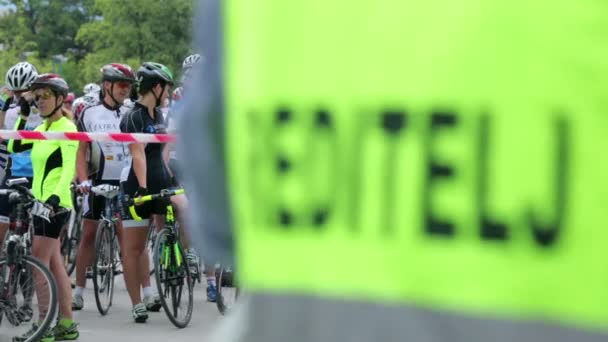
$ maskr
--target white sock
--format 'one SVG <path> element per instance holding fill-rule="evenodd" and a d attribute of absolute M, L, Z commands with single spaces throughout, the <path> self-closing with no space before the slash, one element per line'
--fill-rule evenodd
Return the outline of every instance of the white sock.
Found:
<path fill-rule="evenodd" d="M 85 288 L 77 286 L 76 286 L 73 291 L 73 295 L 76 296 L 80 296 L 82 297 L 84 293 Z"/>
<path fill-rule="evenodd" d="M 144 287 L 143 290 L 144 297 L 154 296 L 154 291 L 152 287 L 150 286 L 146 287 Z"/>

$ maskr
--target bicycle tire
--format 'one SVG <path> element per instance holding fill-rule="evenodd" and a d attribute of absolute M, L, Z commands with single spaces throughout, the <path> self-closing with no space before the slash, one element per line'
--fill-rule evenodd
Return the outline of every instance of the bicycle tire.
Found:
<path fill-rule="evenodd" d="M 239 297 L 240 293 L 240 289 L 235 285 L 234 275 L 234 271 L 230 271 L 230 279 L 226 279 L 228 275 L 227 271 L 225 267 L 221 266 L 216 272 L 216 282 L 217 290 L 216 305 L 219 312 L 223 315 L 228 314 L 232 309 L 233 305 L 228 305 L 225 300 L 223 287 L 225 283 L 230 289 L 230 287 L 235 289 L 235 302 Z"/>
<path fill-rule="evenodd" d="M 75 214 L 74 224 L 69 235 L 66 233 L 62 242 L 62 249 L 64 260 L 64 265 L 66 269 L 68 276 L 71 276 L 74 271 L 76 267 L 77 260 L 76 259 L 76 254 L 79 246 L 82 230 L 82 226 L 83 222 L 82 217 L 82 211 L 80 208 Z M 68 229 L 69 232 L 69 226 Z"/>
<path fill-rule="evenodd" d="M 37 330 L 32 333 L 24 342 L 30 342 L 37 341 L 47 332 L 54 320 L 58 312 L 58 291 L 55 279 L 49 269 L 38 260 L 36 258 L 29 256 L 22 256 L 22 262 L 24 263 L 24 267 L 30 267 L 31 273 L 33 275 L 33 269 L 38 270 L 48 285 L 49 303 L 48 311 L 42 320 L 37 321 Z M 7 261 L 5 257 L 1 257 L 0 260 L 0 271 L 5 267 Z M 0 337 L 5 332 L 6 328 L 0 328 Z M 10 324 L 11 327 L 24 327 L 27 325 L 16 325 Z M 10 333 L 11 336 L 14 333 Z M 16 335 L 11 337 L 16 337 Z"/>
<path fill-rule="evenodd" d="M 111 228 L 111 223 L 105 220 L 101 220 L 98 224 L 95 241 L 95 256 L 92 269 L 95 298 L 98 311 L 102 316 L 107 314 L 112 305 L 114 286 L 114 269 L 116 264 L 114 246 L 114 232 Z"/>
<path fill-rule="evenodd" d="M 155 276 L 158 291 L 164 311 L 171 322 L 178 328 L 185 328 L 189 323 L 192 317 L 193 305 L 193 293 L 194 281 L 191 275 L 184 250 L 178 240 L 174 242 L 178 244 L 182 262 L 180 266 L 176 266 L 176 255 L 173 246 L 175 236 L 170 229 L 164 227 L 157 235 L 155 246 L 159 246 L 155 250 Z M 178 305 L 181 309 L 181 291 L 186 284 L 187 288 L 187 297 L 188 301 L 183 318 L 178 316 Z M 169 265 L 160 264 L 165 256 L 166 258 L 169 252 L 168 259 Z M 167 294 L 171 296 L 171 303 L 168 302 Z M 179 294 L 176 292 L 180 290 Z"/>

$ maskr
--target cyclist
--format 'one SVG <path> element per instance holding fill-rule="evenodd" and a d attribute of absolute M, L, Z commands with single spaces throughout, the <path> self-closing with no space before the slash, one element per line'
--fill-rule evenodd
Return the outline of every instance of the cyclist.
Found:
<path fill-rule="evenodd" d="M 75 99 L 75 95 L 73 92 L 69 92 L 64 102 L 64 108 L 69 111 L 73 111 L 72 106 Z"/>
<path fill-rule="evenodd" d="M 134 73 L 128 65 L 113 63 L 101 67 L 103 89 L 101 93 L 102 98 L 94 104 L 87 107 L 81 113 L 77 124 L 79 131 L 88 132 L 120 132 L 120 120 L 126 111 L 123 105 L 124 100 L 130 96 L 132 86 L 136 81 Z M 110 184 L 118 186 L 122 169 L 124 168 L 128 153 L 125 145 L 120 143 L 96 142 L 97 143 L 81 142 L 78 149 L 77 168 L 77 175 L 81 191 L 89 194 L 90 187 L 100 184 Z M 89 210 L 84 216 L 82 236 L 77 254 L 76 277 L 76 286 L 73 292 L 72 306 L 73 310 L 82 310 L 84 303 L 83 296 L 86 285 L 86 269 L 91 266 L 94 259 L 94 245 L 96 234 L 97 223 L 105 206 L 105 197 L 88 194 Z M 158 311 L 161 306 L 160 300 L 154 293 L 153 289 L 150 285 L 149 264 L 149 259 L 147 255 L 142 255 L 138 269 L 142 278 L 144 297 L 144 301 L 149 311 Z M 121 241 L 121 223 L 118 222 L 118 236 Z"/>
<path fill-rule="evenodd" d="M 77 325 L 73 319 L 71 305 L 71 284 L 64 266 L 60 250 L 60 243 L 58 239 L 61 230 L 69 217 L 69 212 L 61 209 L 72 207 L 70 184 L 74 176 L 76 163 L 77 141 L 44 140 L 34 141 L 11 140 L 14 151 L 23 151 L 31 149 L 31 156 L 33 171 L 32 192 L 36 199 L 44 202 L 51 206 L 56 214 L 49 222 L 37 217 L 33 218 L 34 233 L 32 254 L 51 270 L 57 283 L 59 303 L 59 315 L 57 325 L 40 340 L 46 342 L 57 340 L 73 340 L 78 338 L 79 334 Z M 40 132 L 51 131 L 76 132 L 76 127 L 69 117 L 69 113 L 62 108 L 68 93 L 68 86 L 64 79 L 55 74 L 42 74 L 37 77 L 31 85 L 40 114 L 44 119 L 43 123 L 35 129 Z M 17 125 L 17 129 L 24 129 L 27 118 L 21 117 Z M 28 333 L 21 338 L 24 340 L 32 333 Z"/>
<path fill-rule="evenodd" d="M 184 58 L 182 70 L 182 85 L 174 90 L 173 95 L 173 103 L 170 111 L 167 117 L 167 129 L 168 133 L 176 133 L 176 115 L 180 115 L 181 105 L 180 101 L 183 96 L 184 89 L 188 84 L 190 80 L 191 70 L 203 61 L 199 54 L 194 54 Z M 207 300 L 210 302 L 215 302 L 217 297 L 217 286 L 214 265 L 211 263 L 206 265 L 207 281 Z M 168 163 L 170 170 L 174 177 L 175 183 L 179 183 L 180 179 L 179 163 L 177 157 L 174 144 L 169 144 L 164 158 L 168 159 Z M 185 213 L 187 212 L 188 203 L 185 195 L 178 195 L 171 198 L 173 204 L 178 210 L 178 219 L 181 227 L 186 227 Z M 199 258 L 198 254 L 193 248 L 189 248 L 187 252 L 188 261 L 195 276 L 199 276 L 198 271 Z"/>
<path fill-rule="evenodd" d="M 11 130 L 15 128 L 19 117 L 24 117 L 25 124 L 23 130 L 33 130 L 43 121 L 37 110 L 32 104 L 33 98 L 30 91 L 28 91 L 31 84 L 38 74 L 35 67 L 31 64 L 27 62 L 22 62 L 15 65 L 9 69 L 6 75 L 6 81 L 8 88 L 12 91 L 13 96 L 7 99 L 7 103 L 15 102 L 15 106 L 9 108 L 5 111 L 4 122 L 4 129 Z M 5 189 L 7 180 L 14 178 L 27 177 L 30 182 L 26 187 L 31 187 L 31 180 L 33 173 L 30 157 L 30 151 L 19 153 L 13 153 L 7 156 L 7 162 L 5 168 L 5 175 L 0 185 L 0 189 Z M 8 228 L 10 207 L 8 200 L 8 196 L 0 196 L 0 241 L 2 241 Z M 5 150 L 10 153 L 10 146 L 3 145 Z"/>
<path fill-rule="evenodd" d="M 182 82 L 183 84 L 186 80 L 190 79 L 191 73 L 192 75 L 193 68 L 203 61 L 202 55 L 198 54 L 193 54 L 188 56 L 184 59 L 184 60 L 182 64 Z"/>
<path fill-rule="evenodd" d="M 166 133 L 164 119 L 159 109 L 160 105 L 167 99 L 170 93 L 170 88 L 174 82 L 172 73 L 166 66 L 157 63 L 147 62 L 140 67 L 137 73 L 137 77 L 139 84 L 139 99 L 134 105 L 133 110 L 123 117 L 120 124 L 121 131 L 131 133 Z M 146 305 L 141 300 L 137 268 L 140 258 L 144 253 L 150 216 L 155 215 L 157 227 L 163 226 L 164 222 L 163 217 L 166 207 L 163 201 L 153 201 L 137 207 L 136 212 L 145 220 L 138 222 L 133 220 L 128 210 L 123 211 L 123 240 L 124 276 L 128 292 L 133 305 L 132 314 L 136 323 L 145 323 L 148 316 Z M 123 186 L 125 195 L 132 197 L 136 197 L 151 193 L 156 193 L 173 185 L 170 172 L 163 159 L 164 144 L 152 144 L 134 143 L 129 145 L 131 157 L 130 164 L 125 170 Z"/>
<path fill-rule="evenodd" d="M 89 83 L 83 87 L 83 94 L 86 95 L 93 94 L 97 94 L 101 91 L 101 87 L 98 84 L 94 83 Z"/>
<path fill-rule="evenodd" d="M 83 91 L 84 95 L 75 99 L 73 103 L 72 110 L 75 118 L 78 120 L 83 110 L 87 107 L 98 103 L 100 98 L 100 92 L 101 88 L 96 83 L 90 83 L 84 86 Z"/>
<path fill-rule="evenodd" d="M 80 117 L 81 113 L 89 106 L 97 104 L 100 100 L 99 93 L 91 93 L 76 99 L 73 104 L 73 115 L 77 121 Z"/>
<path fill-rule="evenodd" d="M 0 103 L 1 101 L 0 110 L 0 127 L 5 129 L 4 124 L 4 118 L 7 111 L 11 108 L 15 107 L 13 96 L 13 92 L 9 90 L 5 85 L 0 88 Z M 6 149 L 6 140 L 2 140 L 0 143 L 0 179 L 3 179 L 5 175 L 5 169 L 7 162 L 8 157 L 8 153 Z"/>

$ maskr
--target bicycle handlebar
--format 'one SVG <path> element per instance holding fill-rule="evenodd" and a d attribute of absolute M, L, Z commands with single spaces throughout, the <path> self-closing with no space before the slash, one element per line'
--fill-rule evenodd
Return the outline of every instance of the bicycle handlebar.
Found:
<path fill-rule="evenodd" d="M 158 194 L 147 195 L 139 197 L 134 198 L 130 198 L 126 195 L 124 202 L 129 207 L 129 211 L 133 219 L 141 222 L 142 218 L 138 216 L 135 210 L 135 205 L 143 204 L 143 203 L 158 199 L 166 198 L 171 197 L 177 195 L 185 194 L 185 190 L 182 188 L 179 189 L 165 189 L 161 190 Z"/>

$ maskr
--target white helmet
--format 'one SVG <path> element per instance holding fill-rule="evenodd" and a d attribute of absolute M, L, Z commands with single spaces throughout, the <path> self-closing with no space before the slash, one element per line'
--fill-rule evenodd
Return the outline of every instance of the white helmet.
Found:
<path fill-rule="evenodd" d="M 185 58 L 185 59 L 183 62 L 182 69 L 184 70 L 189 69 L 193 67 L 202 60 L 202 58 L 200 54 L 192 54 Z"/>
<path fill-rule="evenodd" d="M 36 68 L 31 64 L 27 62 L 20 62 L 9 69 L 6 75 L 5 81 L 9 90 L 16 91 L 23 91 L 28 90 L 31 84 L 36 78 L 38 75 Z"/>
<path fill-rule="evenodd" d="M 83 91 L 85 95 L 87 94 L 96 93 L 100 91 L 101 90 L 100 86 L 94 83 L 90 83 L 86 85 L 85 85 L 83 89 Z"/>

